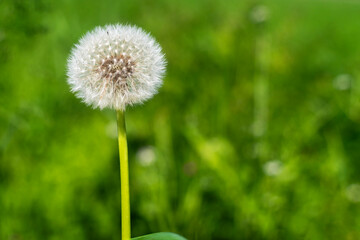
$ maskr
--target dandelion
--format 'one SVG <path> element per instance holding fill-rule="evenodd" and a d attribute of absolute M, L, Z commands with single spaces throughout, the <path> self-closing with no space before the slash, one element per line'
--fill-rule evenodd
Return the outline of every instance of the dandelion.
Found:
<path fill-rule="evenodd" d="M 133 26 L 123 25 L 108 25 L 104 27 L 98 27 L 94 30 L 86 34 L 73 49 L 68 60 L 68 82 L 73 92 L 85 103 L 96 108 L 109 108 L 117 110 L 117 122 L 120 164 L 121 198 L 121 210 L 122 240 L 131 240 L 130 227 L 130 206 L 129 185 L 128 154 L 125 123 L 125 107 L 144 102 L 153 96 L 161 85 L 165 69 L 166 62 L 160 46 L 151 36 L 139 28 Z M 149 236 L 153 239 L 167 239 L 181 240 L 185 239 L 173 233 L 156 233 Z"/>
<path fill-rule="evenodd" d="M 149 99 L 155 94 L 162 83 L 162 78 L 165 71 L 166 62 L 160 46 L 152 37 L 141 29 L 137 27 L 125 25 L 108 25 L 104 27 L 98 27 L 94 30 L 86 34 L 73 49 L 68 60 L 68 82 L 72 90 L 83 102 L 96 108 L 110 108 L 124 111 L 128 105 L 132 105 L 141 103 Z"/>

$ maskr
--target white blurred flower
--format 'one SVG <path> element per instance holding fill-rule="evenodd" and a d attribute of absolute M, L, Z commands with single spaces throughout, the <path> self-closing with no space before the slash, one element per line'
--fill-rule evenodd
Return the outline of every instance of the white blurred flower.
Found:
<path fill-rule="evenodd" d="M 334 79 L 333 84 L 334 88 L 338 89 L 339 90 L 346 90 L 350 89 L 352 80 L 351 76 L 348 74 L 340 74 Z"/>
<path fill-rule="evenodd" d="M 147 147 L 142 147 L 142 148 L 138 150 L 137 154 L 137 158 L 140 164 L 140 165 L 145 166 L 150 166 L 155 160 L 155 153 L 154 148 L 150 146 L 145 146 Z"/>
<path fill-rule="evenodd" d="M 278 160 L 272 160 L 274 161 L 270 161 L 264 164 L 263 169 L 265 174 L 269 176 L 274 176 L 279 175 L 282 171 L 283 167 L 281 162 Z"/>
<path fill-rule="evenodd" d="M 141 103 L 150 98 L 155 94 L 162 83 L 162 78 L 165 71 L 166 62 L 160 46 L 151 36 L 138 27 L 116 24 L 118 25 L 108 25 L 104 27 L 98 27 L 81 38 L 79 43 L 74 47 L 68 60 L 68 82 L 73 92 L 87 104 L 102 109 L 107 107 L 119 110 L 125 110 L 126 106 Z"/>
<path fill-rule="evenodd" d="M 262 23 L 266 21 L 269 17 L 269 10 L 267 6 L 263 5 L 259 5 L 255 7 L 254 7 L 250 13 L 250 19 L 255 23 Z"/>
<path fill-rule="evenodd" d="M 346 189 L 346 197 L 347 197 L 349 201 L 354 202 L 360 202 L 360 184 L 353 184 L 349 185 Z"/>

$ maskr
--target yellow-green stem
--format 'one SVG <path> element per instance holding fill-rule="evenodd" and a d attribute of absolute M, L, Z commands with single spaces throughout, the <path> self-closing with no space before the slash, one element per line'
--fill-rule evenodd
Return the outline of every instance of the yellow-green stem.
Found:
<path fill-rule="evenodd" d="M 129 180 L 128 161 L 128 157 L 127 140 L 126 135 L 125 116 L 125 112 L 118 110 L 117 113 L 118 140 L 119 147 L 120 169 L 121 194 L 121 211 L 122 233 L 122 240 L 131 240 L 130 219 L 130 205 Z"/>

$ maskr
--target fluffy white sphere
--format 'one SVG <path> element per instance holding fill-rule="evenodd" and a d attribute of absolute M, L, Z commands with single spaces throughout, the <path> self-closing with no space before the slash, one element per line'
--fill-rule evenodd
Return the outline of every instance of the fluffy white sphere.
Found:
<path fill-rule="evenodd" d="M 81 38 L 79 43 L 74 47 L 68 60 L 68 82 L 73 92 L 87 104 L 102 109 L 106 107 L 112 108 L 118 110 L 125 110 L 126 106 L 141 103 L 150 98 L 155 94 L 162 83 L 162 78 L 165 71 L 166 62 L 160 46 L 150 35 L 137 27 L 125 25 L 108 25 L 104 27 L 98 27 Z"/>

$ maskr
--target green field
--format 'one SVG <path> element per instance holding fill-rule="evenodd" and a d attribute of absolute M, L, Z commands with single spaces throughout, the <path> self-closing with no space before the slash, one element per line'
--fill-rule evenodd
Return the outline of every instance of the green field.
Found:
<path fill-rule="evenodd" d="M 164 85 L 155 97 L 143 105 L 131 108 L 127 111 L 132 221 L 133 237 L 155 232 L 166 231 L 176 232 L 191 240 L 324 240 L 360 240 L 360 1 L 324 0 L 263 1 L 239 0 L 183 0 L 179 1 L 159 0 L 103 1 L 85 0 L 0 0 L 0 240 L 120 240 L 120 191 L 118 153 L 116 134 L 116 115 L 114 111 L 93 109 L 85 105 L 70 92 L 66 75 L 66 63 L 71 49 L 81 36 L 96 26 L 112 23 L 125 23 L 138 25 L 153 35 L 163 48 L 168 64 Z"/>

